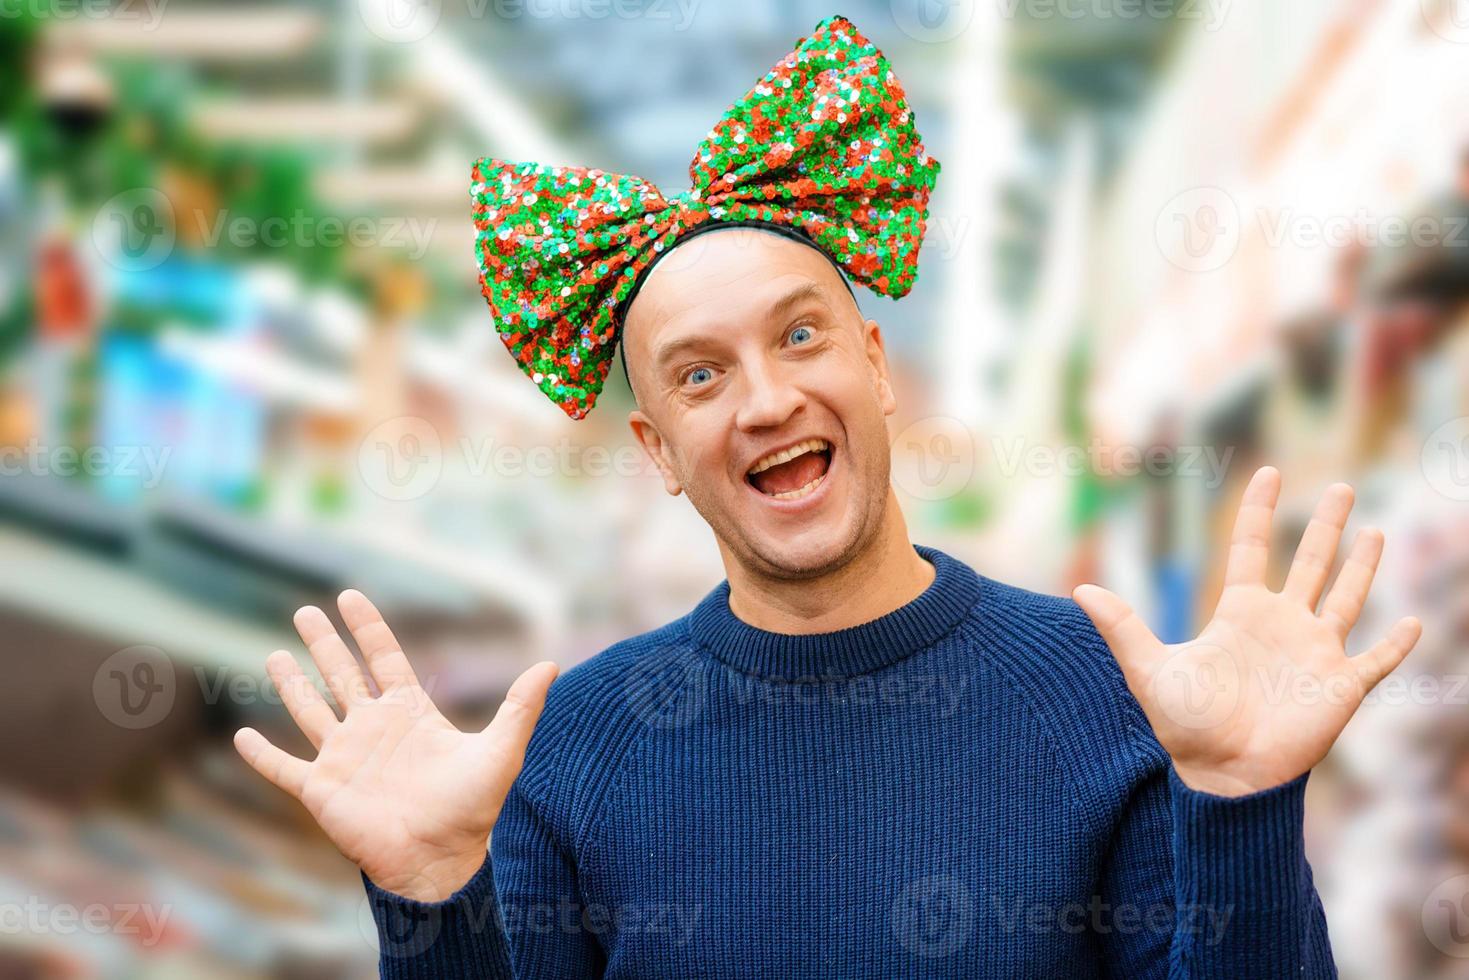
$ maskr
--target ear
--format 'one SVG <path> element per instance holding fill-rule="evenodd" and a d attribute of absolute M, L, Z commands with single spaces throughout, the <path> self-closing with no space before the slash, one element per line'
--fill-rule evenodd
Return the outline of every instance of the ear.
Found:
<path fill-rule="evenodd" d="M 668 447 L 653 423 L 640 409 L 634 409 L 629 413 L 628 422 L 634 436 L 661 474 L 668 494 L 676 496 L 682 492 L 682 486 L 672 466 Z"/>
<path fill-rule="evenodd" d="M 893 415 L 898 405 L 891 385 L 888 365 L 879 325 L 875 320 L 867 319 L 864 324 L 865 352 L 874 375 L 880 401 L 885 415 Z"/>

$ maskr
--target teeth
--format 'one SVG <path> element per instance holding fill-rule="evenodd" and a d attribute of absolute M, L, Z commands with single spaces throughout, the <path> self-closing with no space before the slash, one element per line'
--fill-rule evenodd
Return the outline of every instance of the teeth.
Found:
<path fill-rule="evenodd" d="M 806 496 L 815 490 L 825 479 L 825 475 L 823 474 L 797 490 L 790 491 L 769 495 L 775 499 L 794 499 Z"/>
<path fill-rule="evenodd" d="M 813 438 L 784 450 L 772 454 L 761 459 L 749 470 L 748 475 L 753 475 L 807 452 L 818 452 L 827 450 L 830 444 L 819 438 Z M 788 492 L 792 495 L 800 495 L 804 489 Z"/>

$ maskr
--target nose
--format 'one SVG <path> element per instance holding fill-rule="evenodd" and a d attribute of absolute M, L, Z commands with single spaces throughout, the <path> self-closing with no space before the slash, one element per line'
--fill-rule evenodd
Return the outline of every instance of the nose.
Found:
<path fill-rule="evenodd" d="M 804 393 L 779 370 L 767 365 L 745 369 L 745 385 L 744 398 L 736 415 L 736 427 L 743 432 L 778 427 L 786 422 L 804 407 L 806 399 Z"/>

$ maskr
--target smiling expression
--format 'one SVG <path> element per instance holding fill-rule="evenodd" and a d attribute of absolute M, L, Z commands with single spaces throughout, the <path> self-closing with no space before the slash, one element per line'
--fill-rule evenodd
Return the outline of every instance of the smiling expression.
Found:
<path fill-rule="evenodd" d="M 732 228 L 700 236 L 677 247 L 649 276 L 627 312 L 622 338 L 638 407 L 628 418 L 636 436 L 658 466 L 670 493 L 684 492 L 715 532 L 723 551 L 751 570 L 783 578 L 810 577 L 841 566 L 876 534 L 889 499 L 889 451 L 885 417 L 896 409 L 877 323 L 864 319 L 832 264 L 812 247 L 758 229 Z"/>

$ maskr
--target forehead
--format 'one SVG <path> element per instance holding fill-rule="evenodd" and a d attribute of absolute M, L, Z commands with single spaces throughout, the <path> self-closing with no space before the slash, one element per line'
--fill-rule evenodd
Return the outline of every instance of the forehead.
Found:
<path fill-rule="evenodd" d="M 680 243 L 654 267 L 627 310 L 623 330 L 623 341 L 631 364 L 674 334 L 681 336 L 725 324 L 763 317 L 778 300 L 802 286 L 815 285 L 816 297 L 836 309 L 840 303 L 852 303 L 846 287 L 828 259 L 811 246 L 759 229 L 736 227 L 703 234 Z"/>

